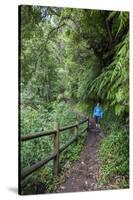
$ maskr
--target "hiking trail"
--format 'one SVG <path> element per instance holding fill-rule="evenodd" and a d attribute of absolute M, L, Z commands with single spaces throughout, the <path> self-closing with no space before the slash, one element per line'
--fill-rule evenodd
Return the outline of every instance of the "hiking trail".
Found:
<path fill-rule="evenodd" d="M 99 164 L 98 151 L 100 144 L 100 142 L 102 138 L 104 135 L 101 130 L 97 131 L 96 129 L 92 128 L 90 128 L 89 133 L 88 131 L 87 136 L 86 143 L 78 161 L 74 162 L 74 163 L 70 169 L 65 174 L 65 179 L 64 183 L 60 185 L 56 192 L 58 193 L 63 192 L 76 192 L 85 191 L 100 190 L 101 188 L 102 187 L 98 184 L 97 177 L 98 179 Z"/>

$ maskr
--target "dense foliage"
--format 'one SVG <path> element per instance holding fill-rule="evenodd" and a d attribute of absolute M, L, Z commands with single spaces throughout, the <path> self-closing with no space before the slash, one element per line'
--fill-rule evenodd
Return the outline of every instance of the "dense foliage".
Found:
<path fill-rule="evenodd" d="M 100 174 L 107 182 L 112 177 L 116 175 L 121 175 L 127 179 L 128 175 L 128 137 L 129 109 L 129 39 L 129 12 L 111 11 L 91 10 L 83 9 L 61 8 L 33 6 L 25 6 L 20 7 L 20 38 L 21 42 L 20 49 L 20 61 L 21 65 L 20 74 L 20 88 L 21 110 L 20 122 L 21 134 L 27 134 L 38 131 L 53 129 L 56 121 L 60 121 L 60 126 L 71 124 L 77 120 L 76 112 L 91 116 L 92 108 L 97 100 L 101 102 L 104 109 L 104 113 L 103 128 L 106 133 L 106 137 L 102 142 L 100 150 L 101 165 Z M 21 163 L 22 167 L 29 165 L 49 155 L 52 150 L 53 138 L 41 138 L 21 144 Z M 68 160 L 72 160 L 76 159 L 80 152 L 83 144 L 83 139 L 79 140 L 77 146 L 71 146 L 70 150 L 71 154 L 67 153 L 64 157 Z M 40 172 L 46 177 L 48 190 L 53 191 L 49 188 L 53 180 L 52 177 L 51 167 Z M 63 135 L 61 140 L 63 144 L 71 138 L 73 134 L 67 133 Z M 128 184 L 124 182 L 121 188 Z M 28 183 L 33 182 L 29 178 Z M 36 172 L 32 179 L 37 176 Z M 40 180 L 44 180 L 41 176 Z"/>
<path fill-rule="evenodd" d="M 129 159 L 128 161 L 129 155 L 129 148 L 128 150 L 129 142 L 129 136 L 128 129 L 125 125 L 114 122 L 108 128 L 108 132 L 107 130 L 108 135 L 102 140 L 99 152 L 100 156 L 100 162 L 101 166 L 99 176 L 99 180 L 101 184 L 105 185 L 112 184 L 112 188 L 121 188 L 125 187 L 125 188 L 129 186 Z"/>

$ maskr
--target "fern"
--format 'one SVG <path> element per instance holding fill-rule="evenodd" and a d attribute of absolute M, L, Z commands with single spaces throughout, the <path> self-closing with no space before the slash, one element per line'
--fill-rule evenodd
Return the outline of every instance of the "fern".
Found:
<path fill-rule="evenodd" d="M 107 19 L 108 21 L 115 17 L 116 16 L 118 12 L 116 11 L 112 11 L 109 15 Z"/>
<path fill-rule="evenodd" d="M 123 29 L 127 26 L 128 21 L 129 17 L 129 13 L 127 12 L 120 12 L 119 19 L 120 23 L 119 24 L 119 28 L 117 34 Z"/>
<path fill-rule="evenodd" d="M 128 77 L 129 57 L 129 35 L 127 34 L 123 40 L 123 41 L 119 43 L 116 47 L 116 53 L 112 62 L 108 67 L 106 67 L 104 71 L 89 85 L 90 87 L 90 94 L 92 93 L 104 99 L 105 98 L 111 102 L 111 105 L 115 105 L 115 111 L 117 115 L 119 115 L 126 110 L 127 110 L 128 94 Z M 126 91 L 126 95 L 125 93 Z M 124 106 L 125 104 L 125 108 Z"/>

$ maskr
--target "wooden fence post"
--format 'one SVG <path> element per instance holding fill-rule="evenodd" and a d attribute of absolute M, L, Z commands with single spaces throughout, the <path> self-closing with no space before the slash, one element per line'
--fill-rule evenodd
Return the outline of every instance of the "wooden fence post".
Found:
<path fill-rule="evenodd" d="M 54 139 L 54 153 L 56 153 L 56 155 L 54 159 L 54 175 L 58 175 L 59 171 L 59 155 L 60 141 L 60 130 L 59 123 L 56 123 L 56 131 Z"/>
<path fill-rule="evenodd" d="M 78 120 L 76 120 L 76 124 L 74 132 L 75 133 L 75 137 L 79 138 L 78 137 L 78 132 L 79 128 L 78 124 Z"/>

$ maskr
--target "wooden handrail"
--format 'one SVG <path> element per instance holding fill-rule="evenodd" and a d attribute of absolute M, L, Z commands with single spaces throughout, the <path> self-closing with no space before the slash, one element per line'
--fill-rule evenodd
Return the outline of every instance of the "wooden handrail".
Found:
<path fill-rule="evenodd" d="M 61 153 L 62 152 L 69 146 L 77 139 L 77 136 L 76 136 L 73 138 L 67 143 L 60 148 L 59 152 Z"/>
<path fill-rule="evenodd" d="M 21 136 L 20 140 L 23 141 L 25 141 L 37 138 L 39 137 L 52 135 L 56 133 L 56 130 L 51 130 L 47 131 L 37 132 Z M 73 128 L 77 126 L 77 124 L 73 124 L 75 125 L 66 126 L 59 129 L 60 131 L 60 132 Z M 78 125 L 80 125 L 84 123 L 88 120 L 88 118 L 78 123 Z"/>
<path fill-rule="evenodd" d="M 60 132 L 70 129 L 76 127 L 76 124 L 72 125 L 71 125 L 60 128 Z"/>
<path fill-rule="evenodd" d="M 46 164 L 50 161 L 55 158 L 57 154 L 55 153 L 52 154 L 52 155 L 43 160 L 39 161 L 38 161 L 34 164 L 31 166 L 26 167 L 23 169 L 22 170 L 21 175 L 21 179 L 23 179 L 29 175 L 33 172 L 40 168 L 45 164 Z M 66 148 L 72 144 L 77 138 L 78 137 L 75 137 L 71 139 L 68 143 L 64 145 L 59 149 L 59 153 L 63 152 Z"/>
<path fill-rule="evenodd" d="M 59 123 L 58 125 L 56 129 L 57 130 L 52 130 L 48 131 L 35 133 L 26 135 L 21 137 L 21 140 L 22 142 L 25 141 L 40 137 L 45 136 L 51 135 L 55 134 L 54 153 L 47 158 L 43 160 L 37 162 L 31 166 L 25 167 L 21 172 L 21 180 L 23 179 L 35 171 L 40 168 L 44 165 L 48 163 L 49 161 L 54 160 L 54 174 L 57 175 L 58 175 L 59 167 L 59 157 L 60 153 L 64 151 L 67 147 L 77 140 L 77 139 L 79 135 L 78 131 L 78 127 L 82 124 L 88 121 L 89 120 L 88 118 L 78 123 L 77 121 L 76 124 L 68 126 L 61 128 L 59 128 Z M 75 128 L 75 136 L 67 143 L 60 148 L 59 146 L 60 132 L 71 128 Z M 86 131 L 88 128 L 87 126 L 82 132 L 82 133 Z M 88 124 L 89 126 L 89 123 Z"/>
<path fill-rule="evenodd" d="M 87 117 L 86 119 L 78 123 L 78 125 L 80 125 L 88 121 L 89 119 Z"/>
<path fill-rule="evenodd" d="M 47 131 L 43 132 L 45 131 L 40 132 L 36 132 L 34 133 L 21 136 L 21 141 L 25 141 L 37 138 L 39 137 L 52 135 L 56 133 L 56 130 L 48 130 L 50 131 Z"/>
<path fill-rule="evenodd" d="M 53 154 L 47 158 L 43 160 L 39 161 L 38 161 L 34 164 L 31 166 L 26 167 L 23 169 L 22 170 L 21 175 L 21 179 L 23 179 L 29 175 L 33 172 L 40 168 L 45 164 L 52 160 L 56 155 L 56 153 Z"/>

